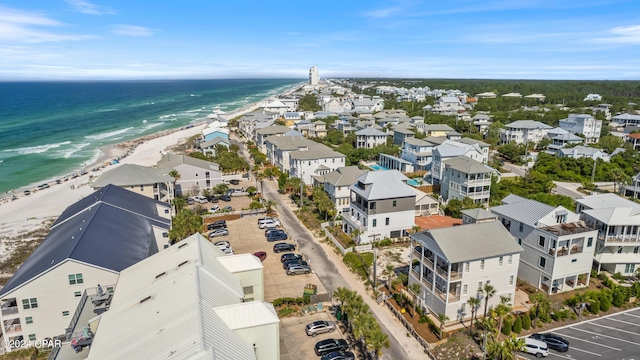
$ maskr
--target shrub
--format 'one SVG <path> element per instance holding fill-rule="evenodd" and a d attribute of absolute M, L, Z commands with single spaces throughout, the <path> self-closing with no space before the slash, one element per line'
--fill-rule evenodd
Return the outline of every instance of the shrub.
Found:
<path fill-rule="evenodd" d="M 504 335 L 508 336 L 511 334 L 512 330 L 512 324 L 510 319 L 506 318 L 505 318 L 503 322 L 503 326 L 501 331 Z"/>
<path fill-rule="evenodd" d="M 429 322 L 428 321 L 428 317 L 424 315 L 421 315 L 418 322 L 421 324 Z"/>
<path fill-rule="evenodd" d="M 596 315 L 599 313 L 600 309 L 600 302 L 596 300 L 593 300 L 588 306 L 588 308 L 589 312 L 595 315 Z"/>
<path fill-rule="evenodd" d="M 531 328 L 531 320 L 529 312 L 525 312 L 522 317 L 522 329 L 527 331 L 528 330 Z"/>
<path fill-rule="evenodd" d="M 621 307 L 625 301 L 625 295 L 626 295 L 624 290 L 622 290 L 622 287 L 618 287 L 614 290 L 613 294 L 612 305 L 616 307 Z"/>
<path fill-rule="evenodd" d="M 596 278 L 598 276 L 598 272 L 594 269 L 592 269 L 590 275 L 591 278 Z"/>
<path fill-rule="evenodd" d="M 540 311 L 539 318 L 540 322 L 547 323 L 551 322 L 551 320 L 552 320 L 549 312 L 547 311 Z"/>
<path fill-rule="evenodd" d="M 512 330 L 514 333 L 519 334 L 522 330 L 522 321 L 521 317 L 517 316 L 515 320 L 513 325 Z"/>
<path fill-rule="evenodd" d="M 611 300 L 609 292 L 601 291 L 600 294 L 600 310 L 605 312 L 609 311 L 609 310 L 611 306 Z"/>
<path fill-rule="evenodd" d="M 560 310 L 556 311 L 552 314 L 552 316 L 553 320 L 558 321 L 562 321 L 567 319 L 569 315 L 569 311 L 565 309 Z"/>
<path fill-rule="evenodd" d="M 612 277 L 617 280 L 620 281 L 624 280 L 625 278 L 620 272 L 616 272 Z"/>

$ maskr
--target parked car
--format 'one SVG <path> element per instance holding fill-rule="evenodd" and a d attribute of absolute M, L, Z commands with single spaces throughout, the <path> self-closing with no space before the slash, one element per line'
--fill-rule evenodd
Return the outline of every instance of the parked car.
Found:
<path fill-rule="evenodd" d="M 283 265 L 283 269 L 287 270 L 286 269 L 294 265 L 297 265 L 308 266 L 308 264 L 306 261 L 299 259 L 295 259 L 297 260 L 292 260 L 284 262 Z"/>
<path fill-rule="evenodd" d="M 228 229 L 222 228 L 218 229 L 216 229 L 212 231 L 209 233 L 209 237 L 214 237 L 225 236 L 229 235 L 229 233 Z"/>
<path fill-rule="evenodd" d="M 335 351 L 326 354 L 321 357 L 320 360 L 355 360 L 355 356 L 353 352 L 347 351 Z"/>
<path fill-rule="evenodd" d="M 219 198 L 219 199 L 226 202 L 230 202 L 231 201 L 231 197 L 228 195 L 224 195 Z"/>
<path fill-rule="evenodd" d="M 549 348 L 555 350 L 559 352 L 567 352 L 569 349 L 569 341 L 557 335 L 552 334 L 548 333 L 544 334 L 539 333 L 535 333 L 528 336 L 533 339 L 542 341 L 546 343 Z"/>
<path fill-rule="evenodd" d="M 281 255 L 280 259 L 282 263 L 286 262 L 286 261 L 302 259 L 302 255 L 298 254 L 290 253 L 286 253 Z"/>
<path fill-rule="evenodd" d="M 266 238 L 268 242 L 279 241 L 287 240 L 288 239 L 288 235 L 282 230 L 277 231 L 271 232 L 267 234 Z"/>
<path fill-rule="evenodd" d="M 227 225 L 225 220 L 220 220 L 216 221 L 207 225 L 207 229 L 210 230 L 220 229 L 223 228 L 227 228 Z"/>
<path fill-rule="evenodd" d="M 525 340 L 524 352 L 534 355 L 539 358 L 548 356 L 549 354 L 548 347 L 546 343 L 542 341 L 527 337 Z"/>
<path fill-rule="evenodd" d="M 230 206 L 227 206 L 223 207 L 221 211 L 224 212 L 229 212 L 233 211 L 233 208 Z"/>
<path fill-rule="evenodd" d="M 346 340 L 342 339 L 328 339 L 317 342 L 314 347 L 315 353 L 318 356 L 322 356 L 322 355 L 338 351 L 343 351 L 348 350 L 349 346 Z"/>
<path fill-rule="evenodd" d="M 207 198 L 203 196 L 196 196 L 193 198 L 195 202 L 202 203 L 207 203 Z"/>
<path fill-rule="evenodd" d="M 295 251 L 295 246 L 296 245 L 292 244 L 282 242 L 274 245 L 273 250 L 276 253 L 290 251 Z"/>
<path fill-rule="evenodd" d="M 210 211 L 213 213 L 219 212 L 221 208 L 219 207 L 221 206 L 216 205 L 212 207 L 211 206 Z"/>
<path fill-rule="evenodd" d="M 218 203 L 218 197 L 217 197 L 213 195 L 210 195 L 206 197 L 209 202 L 214 203 Z"/>
<path fill-rule="evenodd" d="M 234 252 L 231 246 L 218 246 L 218 250 L 219 249 L 226 255 L 233 255 L 234 253 Z"/>
<path fill-rule="evenodd" d="M 262 218 L 258 218 L 257 222 L 259 226 L 262 222 L 269 220 L 277 220 L 277 218 L 269 217 L 266 217 Z"/>
<path fill-rule="evenodd" d="M 317 321 L 307 324 L 305 328 L 305 331 L 308 336 L 316 336 L 319 334 L 335 331 L 336 327 L 335 323 L 331 321 L 324 321 L 320 320 L 322 321 Z"/>
<path fill-rule="evenodd" d="M 192 198 L 187 198 L 186 201 L 188 205 L 193 205 L 195 202 L 196 201 Z"/>
<path fill-rule="evenodd" d="M 263 251 L 260 251 L 253 254 L 253 255 L 259 258 L 262 263 L 266 258 L 267 256 L 267 253 Z"/>
<path fill-rule="evenodd" d="M 290 266 L 286 269 L 286 274 L 289 275 L 307 274 L 311 273 L 311 269 L 310 267 L 306 265 L 295 264 Z"/>
<path fill-rule="evenodd" d="M 236 194 L 243 193 L 245 191 L 244 188 L 235 188 L 234 191 Z"/>
<path fill-rule="evenodd" d="M 235 185 L 239 185 L 240 181 L 237 179 L 233 179 L 229 181 L 230 184 Z"/>
<path fill-rule="evenodd" d="M 280 226 L 280 224 L 279 220 L 275 219 L 277 220 L 266 220 L 258 225 L 260 229 L 271 228 L 275 228 Z"/>
<path fill-rule="evenodd" d="M 215 246 L 220 248 L 221 247 L 230 247 L 230 245 L 229 241 L 221 240 L 223 241 L 218 241 L 214 243 Z"/>
<path fill-rule="evenodd" d="M 265 230 L 265 237 L 268 237 L 269 235 L 269 234 L 278 232 L 283 231 L 284 231 L 284 230 L 276 228 L 273 228 Z"/>

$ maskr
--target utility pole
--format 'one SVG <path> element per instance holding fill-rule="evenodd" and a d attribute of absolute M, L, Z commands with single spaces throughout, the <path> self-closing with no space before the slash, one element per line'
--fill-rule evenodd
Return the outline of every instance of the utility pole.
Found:
<path fill-rule="evenodd" d="M 303 187 L 303 183 L 301 180 L 300 189 L 300 208 L 304 207 L 303 206 L 303 193 L 302 195 Z"/>
<path fill-rule="evenodd" d="M 374 248 L 373 267 L 373 286 L 374 292 L 376 292 L 377 280 L 377 250 L 378 249 Z M 368 236 L 372 239 L 372 243 L 376 241 L 377 237 L 381 236 L 379 235 L 381 234 L 373 234 Z"/>

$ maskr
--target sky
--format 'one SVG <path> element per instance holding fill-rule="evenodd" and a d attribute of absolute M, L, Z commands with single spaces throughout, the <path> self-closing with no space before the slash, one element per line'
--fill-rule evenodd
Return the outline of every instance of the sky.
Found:
<path fill-rule="evenodd" d="M 0 0 L 0 80 L 81 80 L 255 78 L 307 78 L 309 67 L 317 64 L 321 78 L 369 77 L 410 78 L 561 79 L 640 79 L 640 0 L 489 0 L 464 2 L 403 0 L 372 1 L 350 0 L 345 1 L 185 0 L 126 0 Z"/>

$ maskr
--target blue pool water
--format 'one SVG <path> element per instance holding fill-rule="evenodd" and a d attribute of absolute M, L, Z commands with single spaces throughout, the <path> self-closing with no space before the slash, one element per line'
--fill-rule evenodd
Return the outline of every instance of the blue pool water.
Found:
<path fill-rule="evenodd" d="M 377 165 L 370 165 L 369 167 L 373 170 L 379 171 L 382 170 L 390 170 L 387 168 L 382 166 L 375 164 Z"/>
<path fill-rule="evenodd" d="M 418 180 L 414 179 L 410 179 L 407 181 L 407 185 L 408 184 L 412 186 L 416 187 L 420 185 L 420 182 Z"/>

